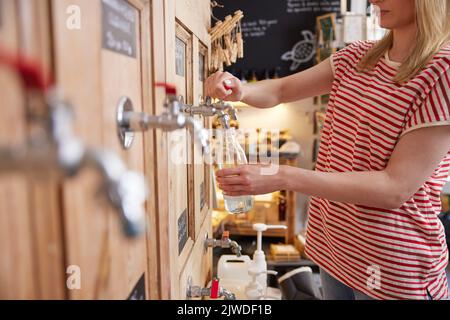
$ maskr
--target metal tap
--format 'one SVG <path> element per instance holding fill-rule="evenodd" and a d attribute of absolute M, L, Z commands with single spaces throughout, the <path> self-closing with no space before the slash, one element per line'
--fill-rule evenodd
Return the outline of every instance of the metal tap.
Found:
<path fill-rule="evenodd" d="M 206 239 L 205 242 L 205 248 L 210 248 L 208 247 L 214 248 L 218 247 L 225 248 L 230 248 L 233 253 L 238 257 L 241 257 L 241 252 L 242 248 L 241 247 L 236 241 L 232 241 L 229 237 L 229 231 L 224 231 L 220 240 L 214 239 Z"/>
<path fill-rule="evenodd" d="M 207 132 L 199 121 L 182 113 L 183 105 L 176 96 L 176 91 L 175 87 L 165 84 L 156 84 L 165 88 L 167 97 L 164 106 L 164 111 L 160 116 L 149 115 L 145 113 L 138 112 L 134 112 L 131 100 L 124 96 L 119 103 L 117 118 L 118 132 L 124 148 L 126 149 L 130 148 L 133 141 L 135 132 L 144 132 L 153 129 L 160 129 L 166 132 L 174 131 L 180 129 L 187 128 L 193 131 L 196 142 L 202 146 L 207 153 L 209 145 L 209 138 Z"/>
<path fill-rule="evenodd" d="M 210 107 L 215 109 L 217 113 L 215 114 L 220 115 L 221 111 L 229 115 L 231 119 L 232 120 L 236 121 L 238 120 L 237 111 L 233 106 L 233 105 L 228 102 L 225 102 L 221 100 L 219 102 L 213 103 L 211 97 L 206 97 L 206 99 L 205 104 Z"/>
<path fill-rule="evenodd" d="M 224 298 L 224 300 L 236 300 L 236 296 L 228 290 L 224 288 L 219 286 L 219 279 L 215 278 L 212 280 L 212 284 L 210 288 L 203 288 L 199 286 L 193 286 L 191 277 L 188 278 L 188 283 L 186 291 L 186 295 L 188 299 L 197 298 L 209 297 L 211 299 L 215 299 Z"/>
<path fill-rule="evenodd" d="M 207 101 L 211 101 L 210 99 L 205 101 L 202 100 L 204 99 L 200 99 L 200 103 L 198 106 L 185 104 L 182 97 L 179 98 L 179 99 L 183 105 L 183 112 L 190 115 L 190 116 L 199 115 L 205 117 L 212 117 L 216 115 L 217 114 L 217 110 L 211 104 L 210 102 L 208 105 Z"/>
<path fill-rule="evenodd" d="M 116 154 L 111 151 L 86 147 L 79 138 L 75 136 L 72 129 L 73 117 L 72 108 L 61 99 L 53 92 L 47 96 L 46 115 L 39 117 L 39 121 L 43 126 L 42 135 L 36 135 L 19 147 L 0 147 L 0 175 L 16 172 L 40 176 L 52 174 L 61 178 L 72 177 L 80 172 L 84 168 L 91 167 L 99 171 L 102 182 L 102 189 L 111 206 L 119 212 L 126 236 L 137 236 L 143 232 L 145 225 L 145 213 L 144 204 L 147 194 L 147 189 L 143 175 L 128 170 L 123 162 Z"/>
<path fill-rule="evenodd" d="M 220 123 L 220 124 L 224 130 L 227 130 L 231 128 L 230 120 L 238 121 L 237 111 L 231 104 L 223 101 L 222 100 L 213 104 L 212 99 L 211 97 L 206 97 L 205 102 L 205 106 L 211 109 L 215 109 L 215 114 Z"/>

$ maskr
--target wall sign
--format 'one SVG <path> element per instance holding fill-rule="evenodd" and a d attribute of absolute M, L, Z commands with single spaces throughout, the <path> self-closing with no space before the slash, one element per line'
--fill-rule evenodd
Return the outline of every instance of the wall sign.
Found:
<path fill-rule="evenodd" d="M 245 57 L 239 60 L 229 70 L 255 70 L 259 75 L 263 75 L 266 70 L 272 71 L 278 68 L 278 76 L 286 76 L 314 66 L 316 51 L 316 17 L 328 13 L 341 13 L 341 0 L 316 0 L 312 1 L 302 0 L 221 0 L 220 2 L 225 8 L 214 8 L 214 14 L 218 19 L 223 19 L 237 10 L 242 10 L 244 14 L 242 26 L 245 50 Z"/>
<path fill-rule="evenodd" d="M 203 209 L 206 203 L 205 202 L 205 184 L 203 181 L 200 186 L 200 208 Z"/>
<path fill-rule="evenodd" d="M 178 245 L 179 253 L 180 255 L 188 239 L 188 215 L 187 210 L 184 210 L 184 211 L 180 216 L 178 219 Z"/>
<path fill-rule="evenodd" d="M 182 77 L 186 76 L 185 75 L 185 71 L 186 51 L 186 44 L 182 40 L 177 37 L 176 36 L 175 51 L 175 56 L 176 62 L 175 60 L 176 66 L 176 74 Z"/>
<path fill-rule="evenodd" d="M 129 296 L 127 300 L 146 300 L 145 285 L 145 273 L 144 273 L 137 283 L 136 285 Z"/>
<path fill-rule="evenodd" d="M 205 55 L 204 55 L 201 53 L 199 53 L 199 81 L 202 82 L 205 80 Z"/>
<path fill-rule="evenodd" d="M 2 24 L 3 20 L 3 11 L 4 13 L 3 6 L 3 0 L 0 0 L 0 27 L 1 29 L 3 22 Z"/>
<path fill-rule="evenodd" d="M 135 8 L 134 8 L 124 0 L 102 0 L 102 42 L 103 48 L 109 50 L 131 57 L 136 57 L 136 29 L 137 13 Z"/>

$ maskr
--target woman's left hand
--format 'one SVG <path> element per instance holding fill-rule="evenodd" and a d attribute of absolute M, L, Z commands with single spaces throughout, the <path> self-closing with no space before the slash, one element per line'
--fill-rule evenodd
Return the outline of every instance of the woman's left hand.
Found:
<path fill-rule="evenodd" d="M 216 173 L 217 181 L 221 190 L 228 196 L 256 195 L 265 194 L 281 190 L 285 187 L 286 183 L 282 173 L 283 171 L 283 167 L 274 165 L 267 166 L 261 165 L 245 165 L 234 168 L 220 170 Z"/>

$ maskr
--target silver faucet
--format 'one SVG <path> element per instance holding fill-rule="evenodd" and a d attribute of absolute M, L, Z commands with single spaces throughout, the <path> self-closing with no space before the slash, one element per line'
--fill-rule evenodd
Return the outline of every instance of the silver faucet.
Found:
<path fill-rule="evenodd" d="M 241 257 L 241 253 L 242 249 L 240 245 L 235 241 L 232 241 L 229 237 L 229 233 L 228 231 L 224 231 L 220 240 L 214 239 L 215 238 L 205 240 L 205 248 L 210 248 L 208 247 L 214 248 L 218 247 L 225 248 L 230 248 L 233 253 L 238 257 Z"/>
<path fill-rule="evenodd" d="M 38 116 L 29 113 L 31 119 L 38 119 L 43 128 L 40 135 L 36 135 L 18 147 L 0 147 L 0 175 L 16 172 L 40 176 L 41 175 L 55 174 L 62 178 L 75 176 L 82 168 L 92 167 L 98 171 L 102 180 L 102 189 L 110 204 L 119 212 L 125 234 L 131 237 L 141 234 L 145 226 L 145 212 L 144 205 L 147 195 L 147 189 L 143 175 L 128 170 L 122 160 L 113 152 L 106 150 L 89 148 L 84 145 L 80 139 L 75 136 L 72 129 L 73 117 L 72 108 L 60 99 L 54 91 L 46 97 L 45 113 Z"/>
<path fill-rule="evenodd" d="M 236 296 L 228 290 L 224 288 L 219 286 L 219 279 L 216 278 L 212 280 L 212 284 L 210 288 L 204 288 L 197 286 L 192 285 L 192 279 L 190 276 L 188 279 L 188 284 L 186 290 L 186 295 L 188 299 L 197 298 L 209 297 L 211 299 L 215 299 L 224 298 L 224 300 L 236 300 Z"/>
<path fill-rule="evenodd" d="M 231 119 L 236 121 L 238 120 L 237 111 L 233 106 L 233 105 L 228 102 L 224 102 L 223 100 L 219 100 L 219 102 L 213 103 L 211 97 L 206 97 L 205 104 L 210 107 L 215 109 L 216 110 L 216 114 L 219 115 L 221 114 L 221 111 L 229 115 Z"/>
<path fill-rule="evenodd" d="M 212 117 L 216 115 L 217 114 L 217 110 L 211 104 L 211 99 L 204 101 L 201 98 L 198 106 L 185 104 L 182 97 L 179 98 L 179 99 L 183 105 L 183 112 L 191 116 L 195 115 L 199 115 L 205 117 Z"/>
<path fill-rule="evenodd" d="M 209 145 L 208 133 L 199 121 L 183 114 L 183 105 L 176 96 L 176 89 L 172 86 L 165 84 L 157 84 L 157 86 L 163 86 L 166 90 L 166 101 L 164 104 L 164 111 L 161 115 L 156 116 L 134 111 L 130 100 L 124 97 L 119 105 L 117 117 L 117 121 L 119 136 L 123 143 L 124 148 L 131 147 L 132 140 L 135 132 L 144 132 L 153 129 L 160 129 L 166 132 L 174 131 L 180 129 L 186 128 L 191 129 L 194 134 L 196 142 L 202 146 L 207 153 Z M 127 136 L 129 137 L 127 142 Z"/>
<path fill-rule="evenodd" d="M 211 97 L 206 97 L 205 106 L 211 109 L 215 110 L 215 115 L 219 121 L 223 129 L 227 130 L 231 128 L 230 120 L 238 121 L 237 110 L 229 103 L 225 102 L 221 100 L 219 102 L 213 103 Z"/>

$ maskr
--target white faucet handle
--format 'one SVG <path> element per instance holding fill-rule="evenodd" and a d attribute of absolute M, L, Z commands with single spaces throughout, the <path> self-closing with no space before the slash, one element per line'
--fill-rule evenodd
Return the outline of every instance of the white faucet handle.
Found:
<path fill-rule="evenodd" d="M 269 275 L 274 275 L 274 276 L 278 275 L 278 272 L 273 270 L 268 270 L 265 272 Z"/>
<path fill-rule="evenodd" d="M 258 224 L 253 224 L 253 228 L 255 231 L 259 231 L 263 232 L 269 229 L 287 229 L 287 226 L 283 225 L 268 225 L 260 223 L 256 223 Z"/>
<path fill-rule="evenodd" d="M 267 229 L 287 229 L 287 226 L 285 225 L 267 225 Z"/>
<path fill-rule="evenodd" d="M 259 271 L 259 270 L 254 268 L 250 268 L 248 271 L 249 275 L 253 277 L 255 277 L 264 274 L 271 275 L 275 275 L 275 277 L 278 273 L 278 272 L 273 270 L 269 270 Z"/>

